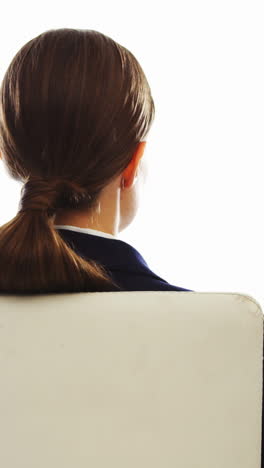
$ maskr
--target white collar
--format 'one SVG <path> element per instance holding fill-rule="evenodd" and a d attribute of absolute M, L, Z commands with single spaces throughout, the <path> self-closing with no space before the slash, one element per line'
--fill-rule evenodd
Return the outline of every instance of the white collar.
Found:
<path fill-rule="evenodd" d="M 60 228 L 73 231 L 86 233 L 89 234 L 100 236 L 102 237 L 114 239 L 118 240 L 118 238 L 112 234 L 97 230 L 89 228 L 83 228 L 71 225 L 54 225 L 55 228 Z"/>

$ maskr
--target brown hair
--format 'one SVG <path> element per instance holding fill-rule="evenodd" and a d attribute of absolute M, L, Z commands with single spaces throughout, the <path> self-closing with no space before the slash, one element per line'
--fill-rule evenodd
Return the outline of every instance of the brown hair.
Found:
<path fill-rule="evenodd" d="M 124 171 L 133 157 L 139 143 L 148 133 L 154 119 L 155 109 L 149 85 L 140 65 L 132 53 L 109 37 L 97 31 L 64 28 L 48 30 L 26 43 L 13 58 L 4 76 L 0 91 L 0 150 L 9 175 L 14 179 L 25 183 L 21 206 L 27 202 L 27 210 L 21 209 L 13 219 L 0 227 L 0 292 L 20 294 L 111 291 L 122 289 L 100 263 L 83 258 L 66 243 L 54 227 L 53 217 L 57 209 L 93 208 L 104 186 Z"/>

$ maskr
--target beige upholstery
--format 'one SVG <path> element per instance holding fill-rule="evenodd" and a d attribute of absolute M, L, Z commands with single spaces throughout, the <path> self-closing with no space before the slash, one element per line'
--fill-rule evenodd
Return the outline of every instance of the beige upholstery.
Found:
<path fill-rule="evenodd" d="M 222 293 L 157 291 L 56 294 L 36 296 L 1 295 L 0 303 L 0 468 L 260 468 L 261 463 L 263 325 L 263 313 L 259 304 L 253 297 L 237 293 Z"/>

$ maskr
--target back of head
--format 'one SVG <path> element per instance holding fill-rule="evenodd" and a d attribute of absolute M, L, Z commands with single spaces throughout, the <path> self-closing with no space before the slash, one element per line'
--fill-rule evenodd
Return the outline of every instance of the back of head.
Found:
<path fill-rule="evenodd" d="M 12 178 L 25 184 L 19 210 L 16 216 L 0 228 L 0 293 L 22 294 L 122 290 L 99 262 L 83 258 L 66 243 L 54 227 L 53 218 L 57 209 L 91 209 L 95 206 L 102 189 L 127 167 L 138 145 L 146 136 L 153 122 L 155 110 L 150 88 L 141 66 L 132 53 L 109 37 L 96 31 L 64 28 L 49 30 L 32 39 L 19 50 L 11 62 L 4 76 L 0 91 L 0 152 L 8 173 Z"/>

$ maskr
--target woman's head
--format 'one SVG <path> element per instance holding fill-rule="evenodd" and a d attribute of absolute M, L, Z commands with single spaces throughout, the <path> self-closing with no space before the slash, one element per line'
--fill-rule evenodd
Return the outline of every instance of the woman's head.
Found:
<path fill-rule="evenodd" d="M 106 189 L 126 178 L 133 198 L 136 194 L 131 190 L 136 176 L 140 174 L 141 160 L 144 150 L 144 142 L 154 119 L 155 109 L 149 85 L 140 65 L 132 53 L 109 37 L 94 30 L 64 29 L 52 29 L 41 34 L 24 45 L 13 58 L 4 76 L 0 91 L 0 152 L 9 175 L 16 180 L 26 184 L 28 198 L 40 196 L 41 184 L 30 185 L 31 180 L 43 179 L 48 183 L 57 180 L 70 180 L 77 188 L 76 192 L 59 183 L 53 185 L 50 191 L 43 188 L 41 196 L 50 208 L 46 211 L 22 210 L 10 221 L 0 228 L 0 257 L 1 271 L 5 271 L 5 277 L 0 276 L 0 291 L 19 293 L 92 291 L 113 290 L 114 283 L 102 266 L 88 259 L 83 259 L 67 245 L 52 224 L 57 213 L 74 212 L 93 212 Z M 131 198 L 121 195 L 121 216 L 119 230 L 123 229 L 132 217 L 128 215 Z M 52 197 L 51 204 L 45 197 Z"/>

